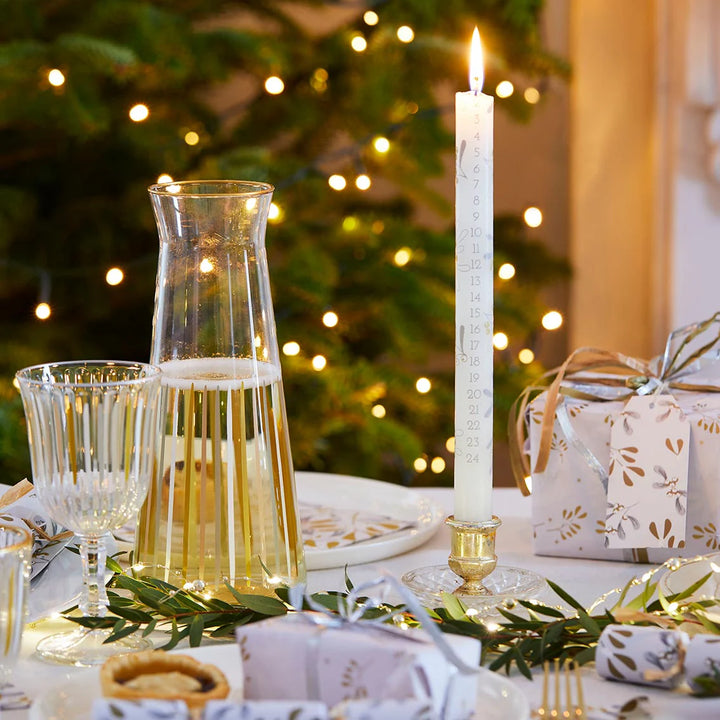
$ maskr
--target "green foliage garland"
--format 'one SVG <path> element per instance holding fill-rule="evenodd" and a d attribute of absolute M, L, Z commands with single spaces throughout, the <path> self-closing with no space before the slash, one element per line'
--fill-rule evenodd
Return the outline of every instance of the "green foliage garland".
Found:
<path fill-rule="evenodd" d="M 474 615 L 453 595 L 445 594 L 443 607 L 427 611 L 443 632 L 478 638 L 482 643 L 482 662 L 492 670 L 510 673 L 514 668 L 530 679 L 531 669 L 547 661 L 571 659 L 581 665 L 594 661 L 596 646 L 603 629 L 611 624 L 622 623 L 676 627 L 692 632 L 720 633 L 717 611 L 720 598 L 697 600 L 694 596 L 710 577 L 706 575 L 681 592 L 665 598 L 654 579 L 655 570 L 648 579 L 630 581 L 620 592 L 615 605 L 593 615 L 560 586 L 548 580 L 548 585 L 562 605 L 556 606 L 536 601 L 520 600 L 498 607 L 499 621 L 487 624 Z M 77 617 L 69 614 L 68 619 L 89 628 L 113 628 L 108 643 L 138 631 L 145 636 L 157 630 L 166 630 L 170 636 L 161 649 L 170 650 L 186 638 L 191 647 L 199 646 L 204 637 L 232 639 L 237 627 L 294 611 L 289 604 L 287 588 L 278 588 L 274 597 L 241 593 L 230 585 L 225 585 L 236 602 L 232 603 L 179 588 L 155 578 L 131 576 L 125 573 L 115 560 L 109 559 L 108 566 L 115 574 L 109 594 L 109 615 L 102 618 Z M 404 606 L 386 604 L 367 608 L 364 619 L 394 615 L 388 621 L 417 626 L 419 621 L 409 612 L 397 614 Z M 312 599 L 332 613 L 338 612 L 338 604 L 347 594 L 342 592 L 321 592 L 312 594 Z M 720 677 L 701 677 L 702 696 L 720 695 Z M 346 573 L 346 586 L 351 591 L 353 586 Z"/>

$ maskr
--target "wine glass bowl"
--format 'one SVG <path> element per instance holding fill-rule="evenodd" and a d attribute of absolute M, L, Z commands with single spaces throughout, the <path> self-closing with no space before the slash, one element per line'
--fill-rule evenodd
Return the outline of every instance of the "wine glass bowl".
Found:
<path fill-rule="evenodd" d="M 136 515 L 146 495 L 154 466 L 159 438 L 160 370 L 148 364 L 120 361 L 78 361 L 38 365 L 20 370 L 17 375 L 25 411 L 34 483 L 39 503 L 52 519 L 74 532 L 79 538 L 83 572 L 83 595 L 78 607 L 85 616 L 104 617 L 108 602 L 105 587 L 105 533 L 121 527 Z M 38 645 L 37 652 L 43 659 L 73 665 L 93 665 L 103 663 L 110 655 L 151 646 L 149 641 L 132 635 L 112 643 L 104 643 L 111 630 L 81 628 L 45 638 Z"/>

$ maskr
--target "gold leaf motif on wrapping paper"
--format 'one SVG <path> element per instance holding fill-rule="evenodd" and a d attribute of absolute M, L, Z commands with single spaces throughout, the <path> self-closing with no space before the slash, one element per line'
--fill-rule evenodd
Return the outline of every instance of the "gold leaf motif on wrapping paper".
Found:
<path fill-rule="evenodd" d="M 636 671 L 637 669 L 637 665 L 635 661 L 630 656 L 618 654 L 615 654 L 614 657 L 625 665 L 631 670 Z"/>
<path fill-rule="evenodd" d="M 246 663 L 249 661 L 251 656 L 247 648 L 247 636 L 242 636 L 239 641 L 240 650 L 241 658 Z"/>
<path fill-rule="evenodd" d="M 571 417 L 575 418 L 581 414 L 583 410 L 589 406 L 589 403 L 585 402 L 568 404 L 568 412 Z"/>
<path fill-rule="evenodd" d="M 615 449 L 611 449 L 611 457 L 608 474 L 612 476 L 616 464 L 622 467 L 622 478 L 625 485 L 630 486 L 634 486 L 633 474 L 640 478 L 645 476 L 645 470 L 640 466 L 633 464 L 637 462 L 638 447 L 632 446 L 626 446 L 626 447 Z"/>
<path fill-rule="evenodd" d="M 663 525 L 663 532 L 661 537 L 658 527 L 654 521 L 650 523 L 649 528 L 652 535 L 657 538 L 665 541 L 667 547 L 672 548 L 674 547 L 681 548 L 685 547 L 685 541 L 681 540 L 675 545 L 675 537 L 670 535 L 672 528 L 672 521 L 668 518 L 666 518 Z"/>
<path fill-rule="evenodd" d="M 707 549 L 716 550 L 720 547 L 720 538 L 718 534 L 717 528 L 714 523 L 711 522 L 704 526 L 694 525 L 692 538 L 703 540 Z"/>
<path fill-rule="evenodd" d="M 706 405 L 703 401 L 693 406 L 693 410 L 699 417 L 696 423 L 697 427 L 710 434 L 720 434 L 720 418 L 717 414 L 717 408 L 714 413 L 706 411 Z"/>
<path fill-rule="evenodd" d="M 544 409 L 539 409 L 532 407 L 528 414 L 529 420 L 533 423 L 539 425 L 541 424 L 543 419 Z"/>
<path fill-rule="evenodd" d="M 342 672 L 341 686 L 351 691 L 353 691 L 343 697 L 344 700 L 360 699 L 367 698 L 369 694 L 368 688 L 360 684 L 360 676 L 362 673 L 362 668 L 356 659 L 350 659 Z"/>
<path fill-rule="evenodd" d="M 583 510 L 582 505 L 578 505 L 573 508 L 566 508 L 562 510 L 561 517 L 561 524 L 556 527 L 548 528 L 548 533 L 559 533 L 559 540 L 567 540 L 578 534 L 582 528 L 582 523 L 578 521 L 587 518 L 587 512 Z M 552 522 L 551 517 L 548 521 Z"/>
<path fill-rule="evenodd" d="M 682 438 L 676 440 L 674 445 L 670 438 L 666 438 L 665 443 L 666 447 L 675 455 L 679 455 L 684 447 L 684 442 Z"/>
<path fill-rule="evenodd" d="M 610 672 L 616 679 L 621 680 L 625 680 L 625 675 L 614 666 L 612 662 L 608 658 L 608 668 Z"/>
<path fill-rule="evenodd" d="M 566 453 L 568 449 L 568 445 L 566 439 L 559 437 L 555 432 L 553 435 L 551 449 L 557 452 L 561 457 Z"/>

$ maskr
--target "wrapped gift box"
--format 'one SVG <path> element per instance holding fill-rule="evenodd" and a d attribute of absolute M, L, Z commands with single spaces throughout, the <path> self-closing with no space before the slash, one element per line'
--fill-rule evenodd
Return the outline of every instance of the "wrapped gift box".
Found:
<path fill-rule="evenodd" d="M 720 550 L 720 362 L 718 358 L 720 314 L 705 322 L 683 328 L 670 336 L 664 357 L 650 363 L 596 350 L 576 351 L 557 373 L 553 385 L 522 407 L 516 429 L 525 429 L 516 440 L 516 476 L 532 476 L 532 517 L 534 550 L 536 554 L 659 563 L 676 556 L 692 556 Z M 669 472 L 672 462 L 682 455 L 686 475 L 675 467 Z M 641 544 L 632 544 L 638 536 L 645 538 Z"/>
<path fill-rule="evenodd" d="M 406 630 L 359 621 L 338 626 L 326 625 L 326 618 L 319 614 L 311 620 L 312 612 L 282 616 L 239 628 L 236 633 L 242 657 L 245 699 L 300 700 L 319 700 L 333 707 L 344 701 L 364 699 L 377 700 L 428 699 L 436 713 L 440 714 L 449 684 L 453 686 L 453 717 L 468 717 L 474 706 L 478 683 L 475 675 L 460 675 L 422 630 Z M 473 638 L 445 635 L 456 654 L 468 665 L 477 668 L 480 658 L 480 642 Z"/>

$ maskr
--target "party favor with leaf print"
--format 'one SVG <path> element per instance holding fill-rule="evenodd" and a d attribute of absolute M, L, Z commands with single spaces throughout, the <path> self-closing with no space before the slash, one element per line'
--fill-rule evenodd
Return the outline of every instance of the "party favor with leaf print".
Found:
<path fill-rule="evenodd" d="M 597 672 L 607 679 L 671 689 L 679 683 L 683 675 L 683 662 L 689 639 L 685 632 L 649 626 L 609 625 L 603 631 L 598 642 L 595 661 Z"/>

